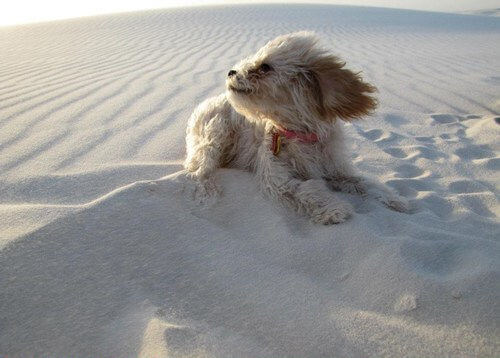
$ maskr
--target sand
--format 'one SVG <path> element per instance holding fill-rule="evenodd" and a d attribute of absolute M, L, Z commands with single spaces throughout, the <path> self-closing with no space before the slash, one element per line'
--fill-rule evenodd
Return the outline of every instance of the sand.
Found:
<path fill-rule="evenodd" d="M 0 354 L 12 357 L 48 356 L 53 357 L 416 357 L 491 357 L 500 355 L 500 234 L 498 197 L 500 153 L 500 19 L 493 17 L 340 6 L 263 5 L 150 11 L 0 28 L 0 315 Z M 184 189 L 182 170 L 186 121 L 197 102 L 223 91 L 224 77 L 231 65 L 277 35 L 301 29 L 316 30 L 325 43 L 379 88 L 380 106 L 375 116 L 347 125 L 353 161 L 359 169 L 390 185 L 411 200 L 411 214 L 396 213 L 371 200 L 345 194 L 357 213 L 344 225 L 318 226 L 262 197 L 251 174 L 226 168 L 217 174 L 224 195 L 211 207 L 199 207 Z"/>

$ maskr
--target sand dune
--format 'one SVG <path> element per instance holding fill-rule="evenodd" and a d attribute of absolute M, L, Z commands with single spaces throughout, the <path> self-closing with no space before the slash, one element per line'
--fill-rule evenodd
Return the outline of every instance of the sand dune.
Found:
<path fill-rule="evenodd" d="M 0 288 L 0 355 L 16 356 L 85 357 L 279 357 L 452 356 L 500 356 L 499 304 L 500 300 L 500 266 L 498 185 L 500 164 L 500 76 L 500 20 L 490 17 L 337 6 L 269 5 L 161 10 L 0 28 Z M 380 106 L 375 116 L 347 125 L 355 166 L 393 187 L 411 200 L 411 215 L 390 211 L 373 201 L 345 195 L 357 212 L 348 223 L 329 227 L 317 226 L 261 197 L 251 174 L 223 169 L 217 175 L 225 194 L 211 208 L 200 207 L 191 200 L 180 170 L 184 152 L 184 132 L 188 116 L 198 101 L 222 91 L 224 75 L 232 64 L 276 35 L 302 29 L 314 30 L 354 68 L 379 87 Z"/>
<path fill-rule="evenodd" d="M 473 15 L 488 16 L 493 16 L 497 17 L 500 16 L 500 8 L 492 8 L 490 9 L 486 9 L 467 11 L 462 12 L 464 13 Z"/>

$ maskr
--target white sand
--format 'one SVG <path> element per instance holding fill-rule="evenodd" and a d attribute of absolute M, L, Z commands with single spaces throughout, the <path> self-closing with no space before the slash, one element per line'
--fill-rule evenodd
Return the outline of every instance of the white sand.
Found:
<path fill-rule="evenodd" d="M 0 28 L 0 353 L 13 357 L 365 357 L 370 356 L 461 357 L 500 356 L 500 268 L 498 187 L 500 162 L 500 18 L 329 6 L 243 6 L 158 11 Z M 186 120 L 196 103 L 223 90 L 224 77 L 231 65 L 275 36 L 300 29 L 312 29 L 379 89 L 380 107 L 375 116 L 348 126 L 355 165 L 393 187 L 412 200 L 412 214 L 395 213 L 373 201 L 345 195 L 356 207 L 356 215 L 345 224 L 323 227 L 278 207 L 261 196 L 251 175 L 236 170 L 220 170 L 219 179 L 225 195 L 210 209 L 199 208 L 182 191 L 181 168 Z"/>

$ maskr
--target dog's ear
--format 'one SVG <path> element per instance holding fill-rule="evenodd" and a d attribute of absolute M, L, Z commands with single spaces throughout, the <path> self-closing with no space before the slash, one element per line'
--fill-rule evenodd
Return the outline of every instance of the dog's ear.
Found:
<path fill-rule="evenodd" d="M 372 95 L 377 89 L 370 84 L 363 81 L 360 74 L 344 68 L 345 63 L 340 61 L 338 58 L 332 55 L 325 55 L 312 63 L 310 67 L 310 80 L 312 84 L 313 94 L 316 100 L 318 113 L 326 120 L 331 120 L 335 118 L 339 118 L 348 121 L 371 113 L 377 107 L 377 101 Z"/>

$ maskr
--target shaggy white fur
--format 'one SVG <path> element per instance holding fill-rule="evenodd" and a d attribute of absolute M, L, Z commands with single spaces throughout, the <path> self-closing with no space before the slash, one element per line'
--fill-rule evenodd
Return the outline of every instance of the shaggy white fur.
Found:
<path fill-rule="evenodd" d="M 240 62 L 228 74 L 225 93 L 205 101 L 196 108 L 189 121 L 187 129 L 187 157 L 184 165 L 196 185 L 195 195 L 201 202 L 216 197 L 218 192 L 214 179 L 215 169 L 222 167 L 240 168 L 255 173 L 262 191 L 279 202 L 286 203 L 300 212 L 307 214 L 315 223 L 329 224 L 344 222 L 354 211 L 350 204 L 337 196 L 334 191 L 371 196 L 393 209 L 404 212 L 409 210 L 409 202 L 384 185 L 358 175 L 345 152 L 342 120 L 348 121 L 370 113 L 377 105 L 372 95 L 376 88 L 362 80 L 359 75 L 345 68 L 342 61 L 318 45 L 318 37 L 312 32 L 298 32 L 279 37 L 269 42 L 254 55 Z M 274 133 L 283 129 L 303 134 L 314 133 L 319 140 L 312 142 L 306 142 L 293 138 L 281 138 L 283 143 L 278 154 L 272 151 Z"/>

